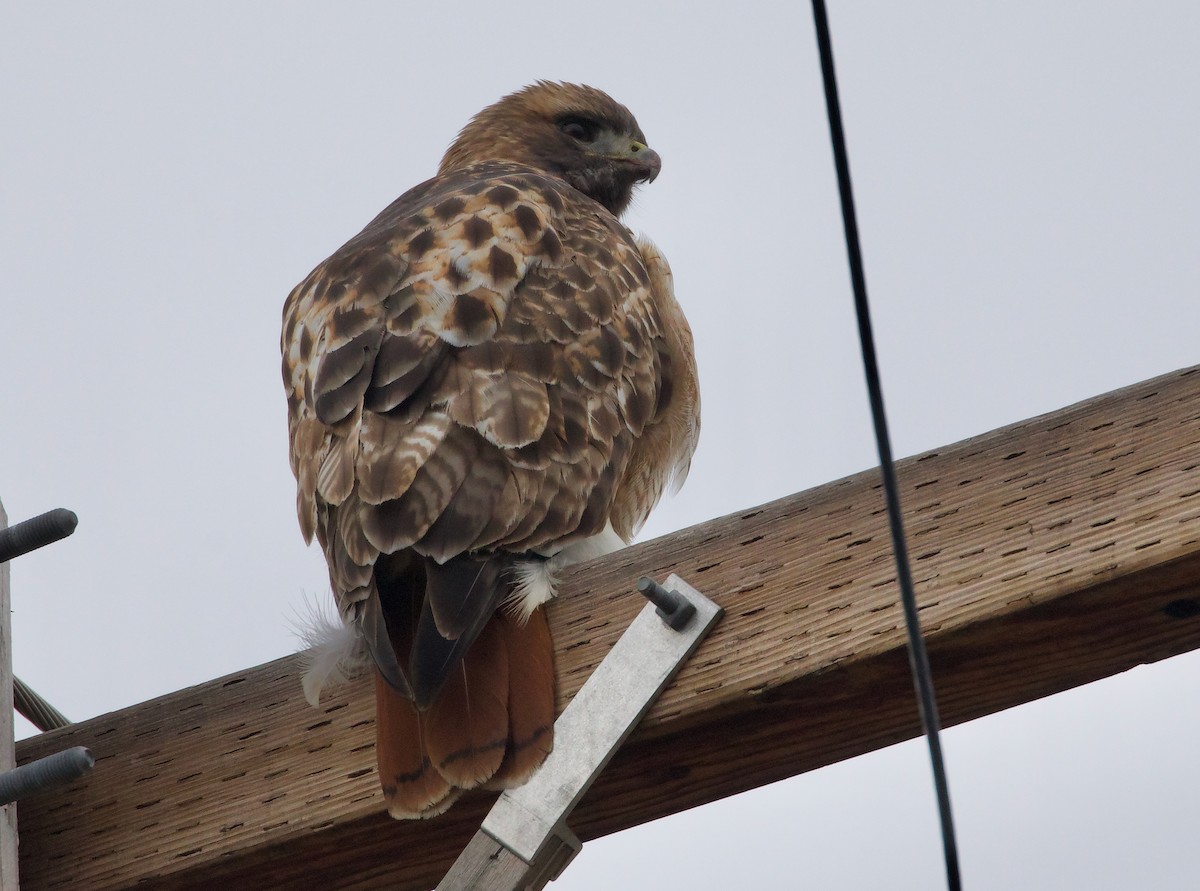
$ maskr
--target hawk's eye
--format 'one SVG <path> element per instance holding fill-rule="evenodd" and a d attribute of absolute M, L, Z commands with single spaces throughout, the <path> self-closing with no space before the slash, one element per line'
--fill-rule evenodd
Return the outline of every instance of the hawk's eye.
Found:
<path fill-rule="evenodd" d="M 590 143 L 596 139 L 598 132 L 598 127 L 595 122 L 589 120 L 577 118 L 570 118 L 561 122 L 559 126 L 563 133 L 579 142 Z"/>

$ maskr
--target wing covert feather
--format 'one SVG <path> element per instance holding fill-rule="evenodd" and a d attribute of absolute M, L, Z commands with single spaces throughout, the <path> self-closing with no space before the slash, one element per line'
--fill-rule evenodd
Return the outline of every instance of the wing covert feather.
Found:
<path fill-rule="evenodd" d="M 403 196 L 296 287 L 285 306 L 284 369 L 302 531 L 309 537 L 319 526 L 342 604 L 379 554 L 411 548 L 441 561 L 469 551 L 552 552 L 564 542 L 600 532 L 612 511 L 634 440 L 651 424 L 659 404 L 661 324 L 644 255 L 628 230 L 595 204 L 556 179 L 516 165 L 486 164 L 433 179 Z"/>

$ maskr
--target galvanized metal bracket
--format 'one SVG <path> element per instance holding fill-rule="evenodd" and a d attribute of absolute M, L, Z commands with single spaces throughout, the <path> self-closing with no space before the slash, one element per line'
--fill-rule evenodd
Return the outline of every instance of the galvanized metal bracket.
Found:
<path fill-rule="evenodd" d="M 567 825 L 567 817 L 655 700 L 720 617 L 723 609 L 673 573 L 664 587 L 644 578 L 638 587 L 650 600 L 569 704 L 555 724 L 555 746 L 545 763 L 524 786 L 504 792 L 486 817 L 481 828 L 438 887 L 438 891 L 502 891 L 506 889 L 540 889 L 561 874 L 582 847 Z"/>

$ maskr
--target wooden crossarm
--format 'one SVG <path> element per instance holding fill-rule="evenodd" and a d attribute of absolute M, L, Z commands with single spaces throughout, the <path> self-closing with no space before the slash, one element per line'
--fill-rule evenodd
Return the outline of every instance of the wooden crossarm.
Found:
<path fill-rule="evenodd" d="M 917 590 L 944 722 L 955 724 L 1200 646 L 1200 367 L 1165 376 L 904 461 L 900 477 Z M 919 732 L 878 473 L 873 470 L 651 541 L 571 571 L 549 616 L 557 643 L 562 702 L 573 694 L 644 603 L 633 588 L 641 574 L 663 579 L 674 570 L 725 607 L 725 616 L 574 813 L 571 827 L 586 840 L 913 737 Z M 152 880 L 151 888 L 257 888 L 426 889 L 434 886 L 483 819 L 490 797 L 468 798 L 435 822 L 397 823 L 384 816 L 373 768 L 372 696 L 365 681 L 348 686 L 316 712 L 301 698 L 298 657 L 292 656 L 21 742 L 21 761 L 77 744 L 91 747 L 97 767 L 85 781 L 20 804 L 22 889 L 114 889 Z"/>

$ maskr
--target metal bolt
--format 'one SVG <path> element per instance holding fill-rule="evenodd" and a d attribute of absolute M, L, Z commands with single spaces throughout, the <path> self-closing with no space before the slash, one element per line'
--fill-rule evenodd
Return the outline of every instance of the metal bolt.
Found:
<path fill-rule="evenodd" d="M 66 537 L 73 533 L 79 521 L 75 513 L 67 509 L 59 508 L 16 524 L 4 530 L 0 530 L 0 564 L 7 561 Z"/>
<path fill-rule="evenodd" d="M 656 606 L 656 612 L 667 626 L 678 632 L 686 627 L 696 612 L 695 606 L 686 598 L 676 591 L 667 589 L 649 577 L 642 577 L 637 584 L 638 591 Z"/>
<path fill-rule="evenodd" d="M 34 761 L 8 771 L 0 776 L 0 805 L 5 805 L 53 786 L 70 782 L 82 776 L 94 766 L 94 757 L 87 747 L 77 746 Z"/>

